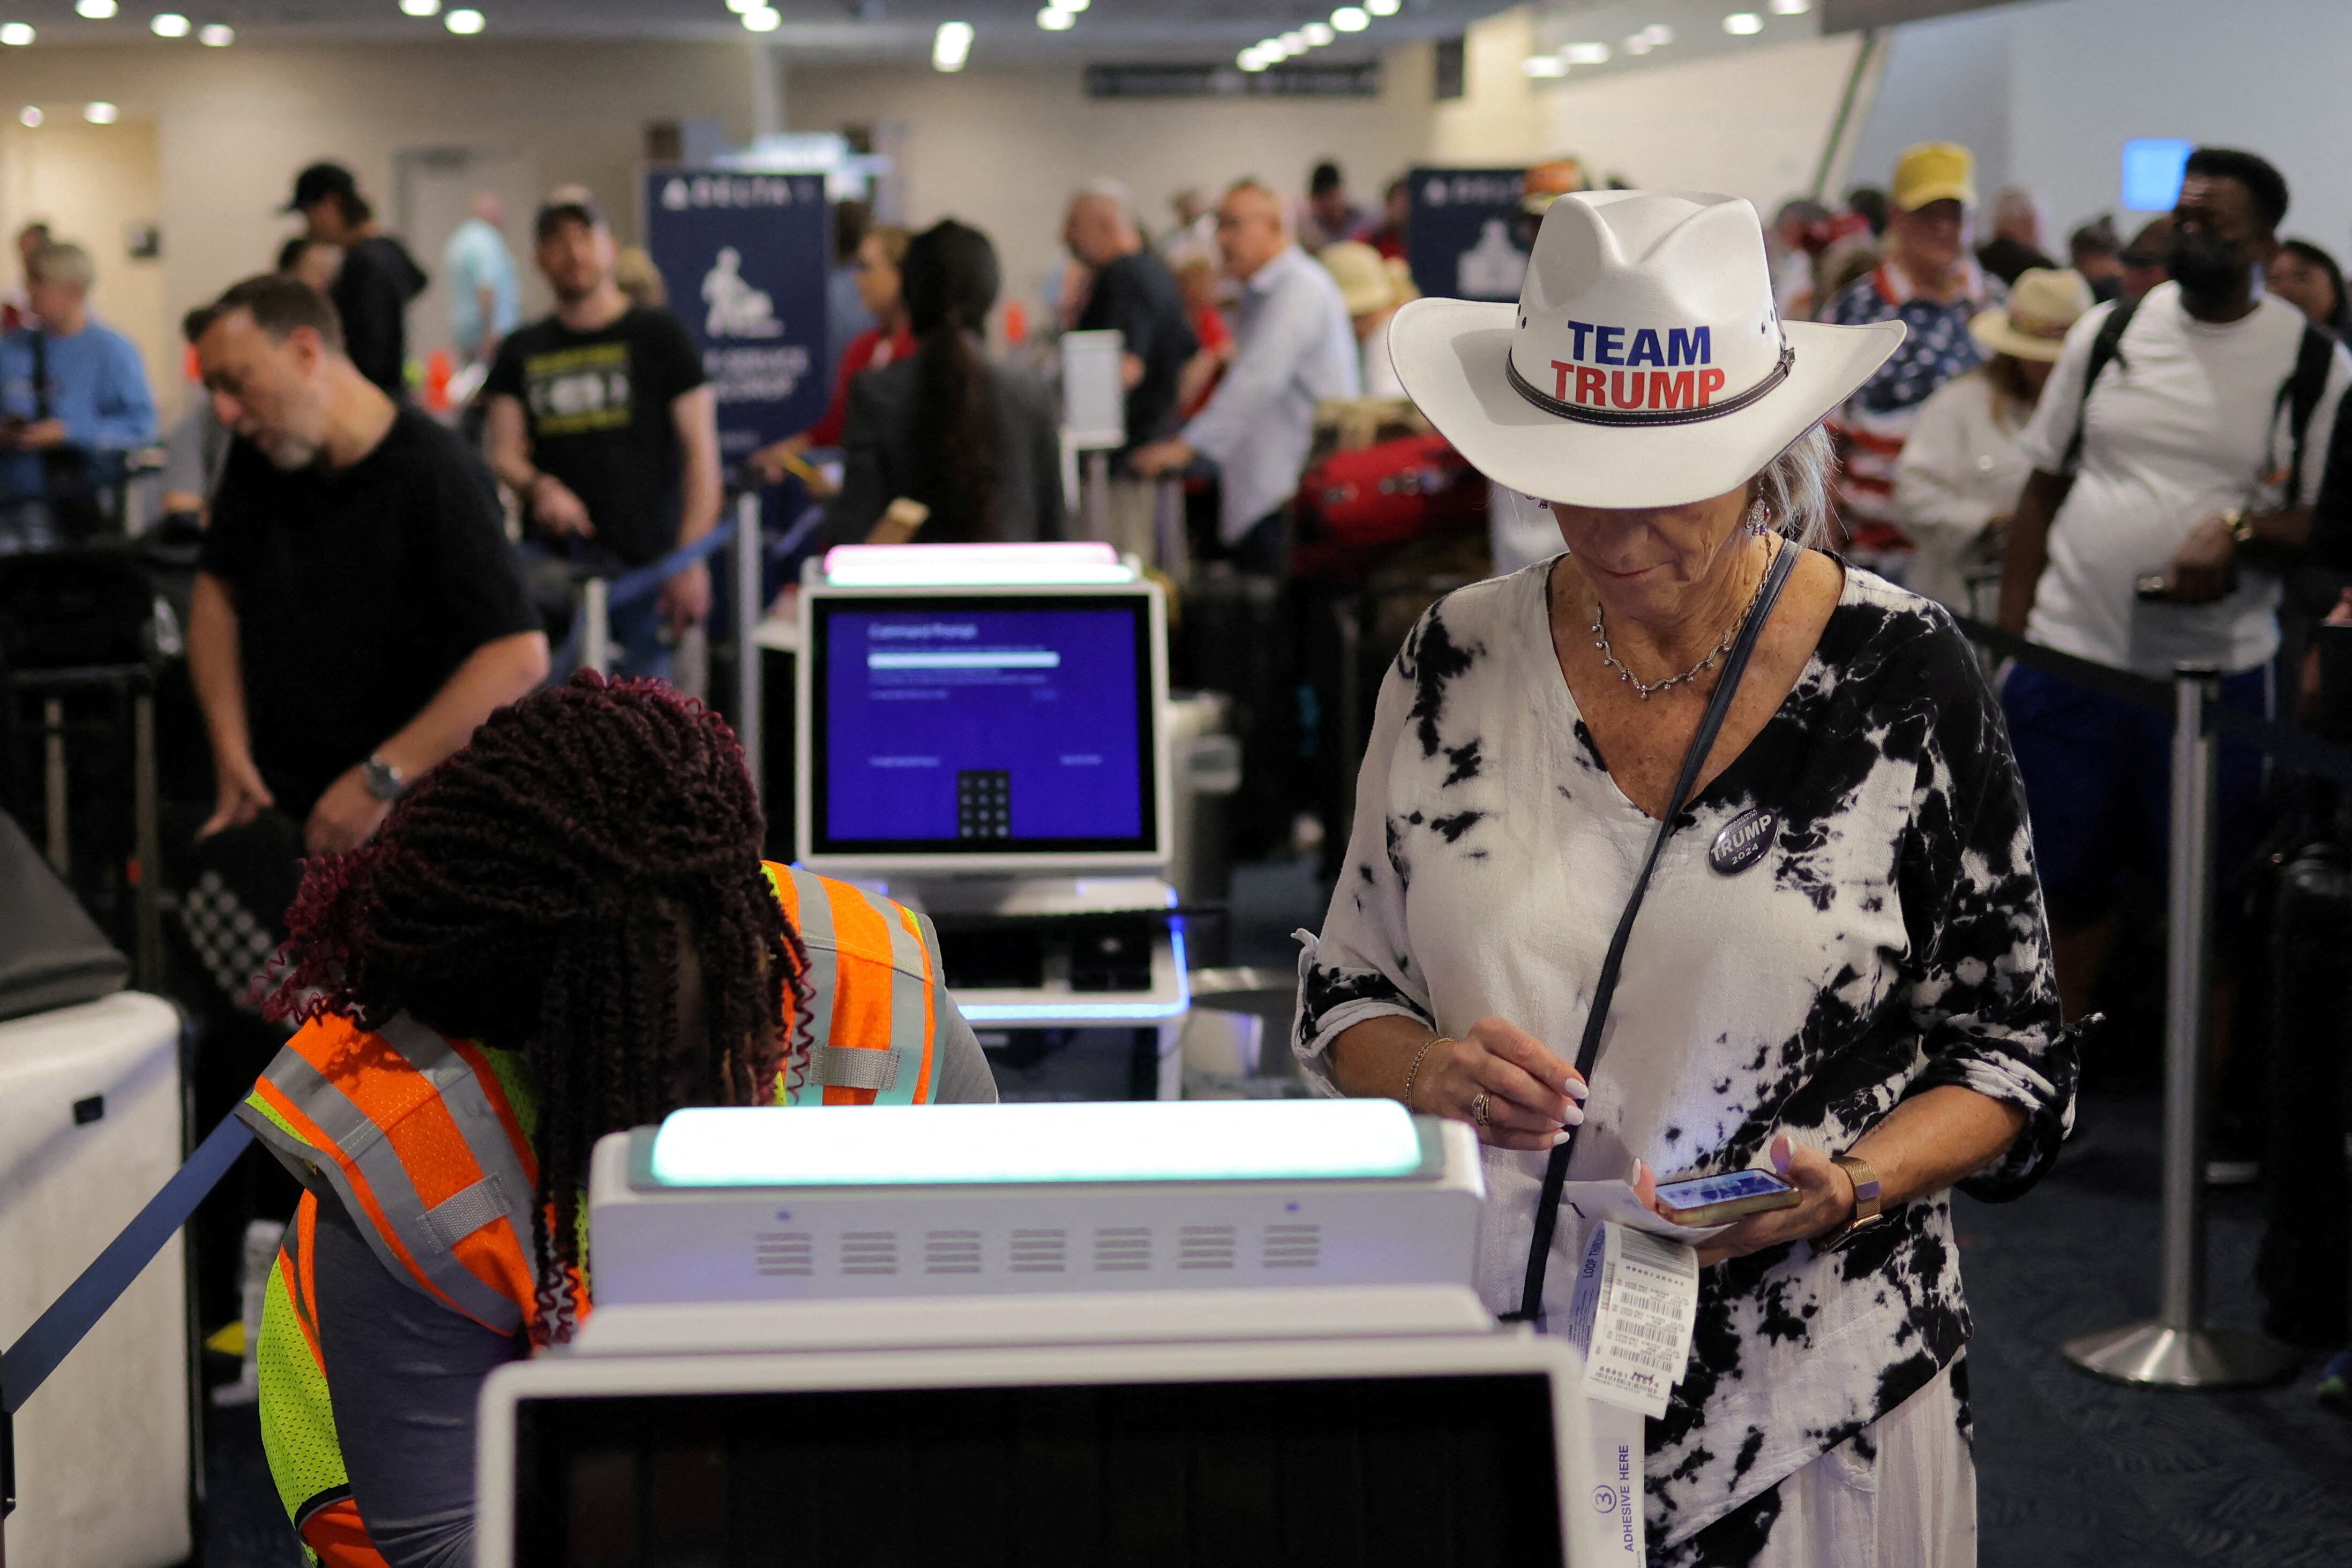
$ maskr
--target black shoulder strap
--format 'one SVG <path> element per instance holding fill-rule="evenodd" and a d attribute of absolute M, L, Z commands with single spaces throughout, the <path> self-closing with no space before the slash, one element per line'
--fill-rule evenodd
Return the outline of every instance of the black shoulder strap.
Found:
<path fill-rule="evenodd" d="M 2136 312 L 2138 301 L 2117 301 L 2092 341 L 2085 367 L 2085 373 L 2076 412 L 2076 423 L 2062 465 L 2063 471 L 2072 474 L 2079 463 L 2086 426 L 2088 401 L 2100 375 L 2110 362 L 2122 362 L 2128 371 L 2128 362 L 2121 353 L 2121 341 Z"/>
<path fill-rule="evenodd" d="M 1789 541 L 1778 549 L 1685 755 L 1668 805 L 1660 819 L 1606 953 L 1594 990 L 1575 1064 L 1578 1074 L 1590 1083 L 1630 934 L 1664 846 L 1693 793 L 1699 772 L 1717 738 L 1754 648 L 1801 549 Z M 1551 1149 L 1534 1222 L 1520 1307 L 1505 1321 L 1538 1322 L 1541 1316 L 1543 1290 L 1564 1186 L 1580 1127 L 1570 1127 L 1566 1141 Z"/>
<path fill-rule="evenodd" d="M 33 392 L 35 406 L 34 419 L 37 423 L 47 421 L 51 416 L 46 348 L 46 329 L 36 327 L 31 335 L 31 349 L 33 363 Z"/>
<path fill-rule="evenodd" d="M 2336 340 L 2307 321 L 2304 328 L 2294 372 L 2279 390 L 2274 406 L 2273 429 L 2279 411 L 2288 413 L 2292 435 L 2292 457 L 2284 486 L 2284 507 L 2292 509 L 2300 504 L 2303 470 L 2309 426 L 2326 387 L 2336 348 Z"/>

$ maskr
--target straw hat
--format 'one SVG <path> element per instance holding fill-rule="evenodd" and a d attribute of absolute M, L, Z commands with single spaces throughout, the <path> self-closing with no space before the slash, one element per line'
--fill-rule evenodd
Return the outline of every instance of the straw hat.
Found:
<path fill-rule="evenodd" d="M 1329 271 L 1339 287 L 1344 308 L 1351 318 L 1378 313 L 1397 301 L 1392 277 L 1383 257 L 1372 246 L 1354 241 L 1340 241 L 1325 246 L 1315 257 Z"/>
<path fill-rule="evenodd" d="M 1970 333 L 1988 356 L 2001 354 L 2045 362 L 2058 361 L 2068 331 L 2096 302 L 2086 280 L 2073 269 L 2031 268 L 2021 274 L 2011 290 L 2006 305 L 1989 308 L 1970 319 Z"/>
<path fill-rule="evenodd" d="M 1533 497 L 1573 505 L 1625 509 L 1683 506 L 1737 489 L 1843 402 L 1896 350 L 1906 330 L 1898 321 L 1848 328 L 1778 319 L 1760 222 L 1748 202 L 1722 196 L 1611 191 L 1564 195 L 1549 209 L 1534 245 L 1518 306 L 1429 298 L 1403 306 L 1391 325 L 1391 350 L 1404 388 L 1442 434 L 1490 479 Z"/>

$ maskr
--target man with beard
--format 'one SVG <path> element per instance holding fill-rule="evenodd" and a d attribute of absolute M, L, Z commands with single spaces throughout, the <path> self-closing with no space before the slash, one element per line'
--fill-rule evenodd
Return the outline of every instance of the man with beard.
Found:
<path fill-rule="evenodd" d="M 522 500 L 533 546 L 607 575 L 645 565 L 709 533 L 718 524 L 723 497 L 714 394 L 691 335 L 668 310 L 635 307 L 614 280 L 617 244 L 599 207 L 584 188 L 566 187 L 551 194 L 535 219 L 536 260 L 557 301 L 554 315 L 514 330 L 501 345 L 487 381 L 487 453 L 493 470 Z M 618 653 L 614 674 L 667 678 L 676 636 L 708 615 L 712 596 L 709 570 L 699 561 L 669 579 L 658 596 L 612 607 L 611 634 Z"/>
<path fill-rule="evenodd" d="M 2074 325 L 2020 446 L 2033 466 L 2010 527 L 2001 599 L 2001 623 L 2038 643 L 2106 665 L 2165 680 L 2186 660 L 2219 667 L 2224 703 L 2258 715 L 2271 713 L 2283 568 L 2304 549 L 2352 360 L 2286 302 L 2263 295 L 2260 284 L 2289 202 L 2285 181 L 2269 162 L 2248 152 L 2204 147 L 2190 156 L 2170 227 L 2167 281 L 2133 304 L 2103 304 Z M 2170 789 L 2168 718 L 2019 664 L 2002 690 L 2053 919 L 2059 980 L 2070 1019 L 2084 1012 L 2114 932 L 2111 912 L 2125 881 L 2162 868 Z M 2259 829 L 2261 758 L 2249 747 L 2222 747 L 2220 863 L 2226 876 L 2245 864 Z M 2140 598 L 2137 583 L 2161 575 L 2162 597 Z"/>
<path fill-rule="evenodd" d="M 494 486 L 481 463 L 453 433 L 374 386 L 348 359 L 337 314 L 325 298 L 299 279 L 267 274 L 232 287 L 194 334 L 200 367 L 219 419 L 235 433 L 200 559 L 188 630 L 189 664 L 215 757 L 217 808 L 202 834 L 245 825 L 272 807 L 301 821 L 309 853 L 337 853 L 368 840 L 408 784 L 459 747 L 492 710 L 531 691 L 548 674 L 549 649 L 504 537 Z"/>

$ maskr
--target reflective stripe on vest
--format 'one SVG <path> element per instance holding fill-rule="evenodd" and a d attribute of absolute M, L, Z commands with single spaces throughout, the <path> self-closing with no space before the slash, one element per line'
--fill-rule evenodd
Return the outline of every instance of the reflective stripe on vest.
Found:
<path fill-rule="evenodd" d="M 316 1019 L 299 1030 L 266 1071 L 239 1113 L 298 1174 L 306 1169 L 331 1186 L 385 1267 L 431 1296 L 498 1333 L 513 1333 L 526 1325 L 536 1303 L 530 1210 L 536 1165 L 512 1110 L 478 1049 L 443 1038 L 404 1015 L 373 1034 L 339 1017 Z"/>
<path fill-rule="evenodd" d="M 312 1270 L 318 1199 L 306 1192 L 286 1233 L 268 1283 L 256 1357 L 260 1378 L 262 1440 L 280 1500 L 308 1559 L 327 1568 L 385 1568 L 360 1518 L 341 1458 L 318 1336 Z"/>
<path fill-rule="evenodd" d="M 808 1080 L 821 1087 L 824 1106 L 929 1103 L 936 1078 L 934 1057 L 938 1027 L 936 943 L 921 918 L 896 903 L 803 870 L 770 862 L 764 868 L 809 955 L 813 1047 Z M 787 1103 L 811 1103 L 795 1095 Z"/>

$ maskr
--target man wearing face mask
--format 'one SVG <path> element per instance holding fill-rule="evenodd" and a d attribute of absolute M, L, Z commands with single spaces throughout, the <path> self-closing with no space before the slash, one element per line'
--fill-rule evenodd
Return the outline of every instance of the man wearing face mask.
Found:
<path fill-rule="evenodd" d="M 2260 284 L 2289 202 L 2285 181 L 2267 161 L 2244 152 L 2203 147 L 2190 155 L 2171 225 L 2166 281 L 2133 304 L 2102 304 L 2074 326 L 2021 447 L 2033 467 L 2010 528 L 2001 597 L 2002 625 L 2063 653 L 2164 680 L 2180 661 L 2208 661 L 2223 671 L 2222 700 L 2247 712 L 2272 712 L 2282 567 L 2304 549 L 2351 361 L 2284 301 L 2263 295 Z M 2085 1010 L 2113 927 L 2107 915 L 2126 876 L 2161 870 L 2169 789 L 2168 719 L 2020 664 L 2003 692 L 2053 917 L 2060 983 L 2070 1019 Z M 2225 875 L 2245 861 L 2258 828 L 2259 756 L 2223 746 L 2221 863 Z M 2160 574 L 2162 597 L 2142 599 L 2135 585 Z"/>

